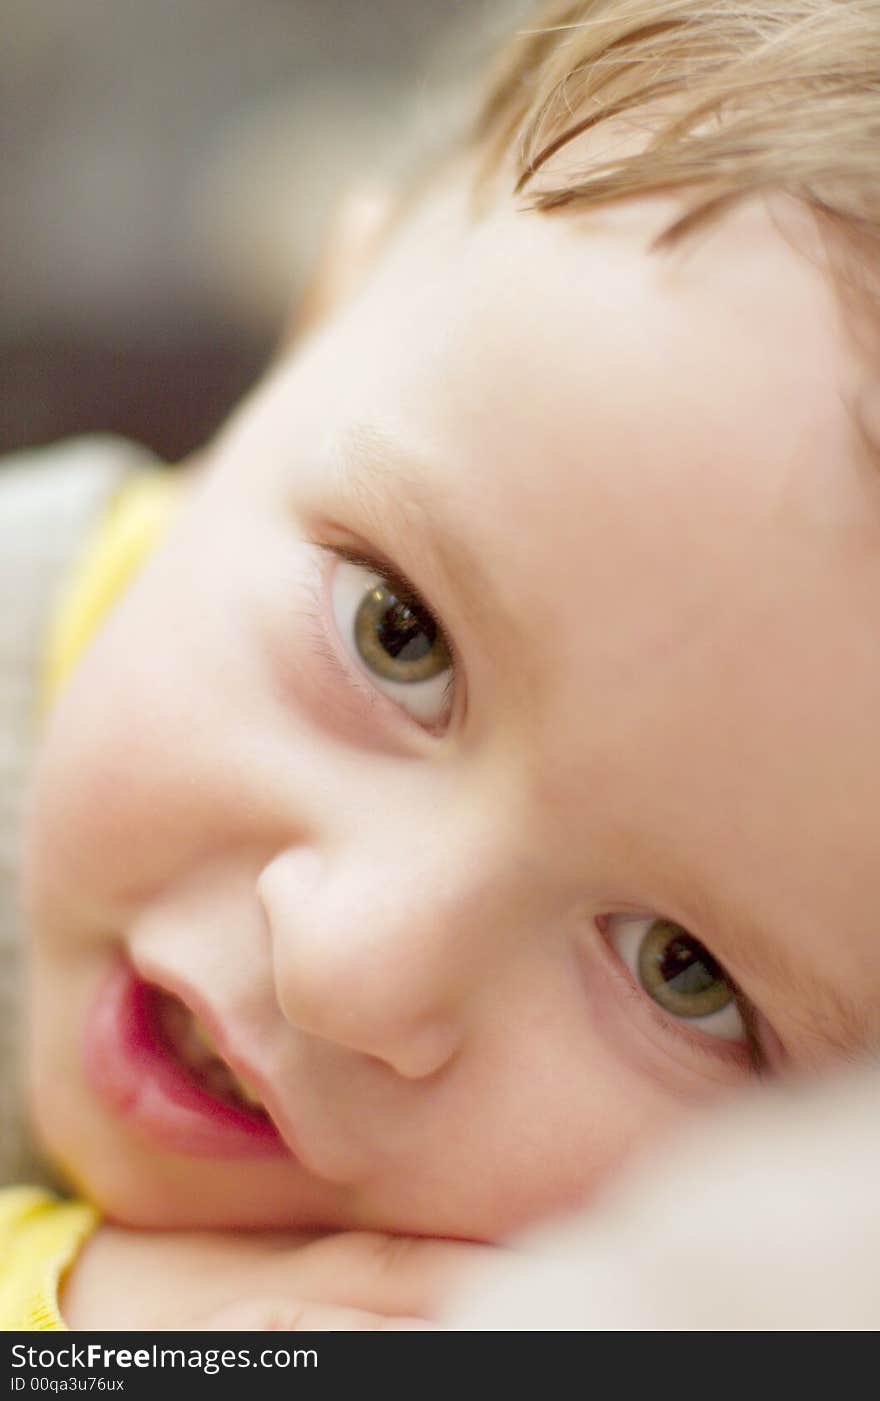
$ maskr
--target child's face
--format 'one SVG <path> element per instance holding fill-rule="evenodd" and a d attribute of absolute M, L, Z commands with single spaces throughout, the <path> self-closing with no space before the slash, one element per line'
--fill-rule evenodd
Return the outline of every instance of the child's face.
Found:
<path fill-rule="evenodd" d="M 26 896 L 34 943 L 32 1094 L 43 1135 L 74 1178 L 116 1217 L 136 1224 L 361 1226 L 484 1238 L 583 1197 L 618 1164 L 681 1118 L 750 1080 L 754 1061 L 815 1067 L 877 1032 L 879 1003 L 877 797 L 880 786 L 880 485 L 843 402 L 860 384 L 824 273 L 794 251 L 756 204 L 733 214 L 680 257 L 644 251 L 670 208 L 642 202 L 586 218 L 523 215 L 506 205 L 473 223 L 462 179 L 425 204 L 402 231 L 359 299 L 260 388 L 205 457 L 180 516 L 81 664 L 51 721 L 27 832 Z M 190 1087 L 176 1055 L 158 1043 L 146 982 L 181 997 L 269 1108 L 291 1151 L 281 1151 L 259 1118 Z M 388 567 L 407 577 L 445 632 L 452 663 L 426 614 L 388 602 Z"/>

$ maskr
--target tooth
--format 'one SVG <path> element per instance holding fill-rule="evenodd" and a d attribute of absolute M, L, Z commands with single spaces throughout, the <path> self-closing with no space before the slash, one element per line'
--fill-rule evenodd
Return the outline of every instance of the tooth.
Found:
<path fill-rule="evenodd" d="M 233 1077 L 235 1081 L 238 1095 L 244 1102 L 253 1107 L 259 1108 L 263 1107 L 261 1099 L 254 1089 L 244 1080 L 233 1073 Z"/>
<path fill-rule="evenodd" d="M 262 1108 L 261 1101 L 224 1062 L 214 1059 L 200 1071 L 200 1079 L 216 1094 L 256 1108 Z"/>
<path fill-rule="evenodd" d="M 255 1090 L 223 1061 L 209 1032 L 197 1018 L 191 1018 L 190 1029 L 194 1044 L 203 1055 L 205 1053 L 219 1064 L 228 1077 L 232 1093 L 245 1103 L 255 1107 L 262 1107 L 262 1102 Z"/>
<path fill-rule="evenodd" d="M 236 1089 L 234 1078 L 228 1067 L 216 1059 L 199 1072 L 203 1083 L 216 1094 L 227 1098 L 235 1097 Z"/>
<path fill-rule="evenodd" d="M 167 997 L 160 995 L 157 1005 L 158 1020 L 162 1028 L 169 1036 L 176 1038 L 184 1033 L 189 1020 L 189 1016 L 184 1007 L 178 1002 Z"/>
<path fill-rule="evenodd" d="M 213 1056 L 218 1056 L 218 1052 L 215 1044 L 209 1032 L 197 1018 L 191 1016 L 190 1021 L 190 1030 L 195 1043 L 199 1044 Z"/>
<path fill-rule="evenodd" d="M 216 1058 L 198 1039 L 193 1036 L 190 1028 L 186 1028 L 183 1035 L 179 1037 L 176 1043 L 178 1052 L 184 1060 L 196 1067 L 205 1066 Z"/>
<path fill-rule="evenodd" d="M 258 1109 L 263 1109 L 261 1100 L 252 1087 L 238 1077 L 219 1055 L 215 1042 L 206 1028 L 182 1003 L 175 999 L 164 997 L 159 1007 L 159 1018 L 164 1031 L 182 1062 L 197 1074 L 199 1078 L 213 1093 Z"/>

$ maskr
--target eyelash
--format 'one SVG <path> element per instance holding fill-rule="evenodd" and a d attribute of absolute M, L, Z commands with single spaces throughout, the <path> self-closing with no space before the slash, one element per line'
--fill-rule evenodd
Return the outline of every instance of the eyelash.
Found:
<path fill-rule="evenodd" d="M 767 1065 L 762 1046 L 757 1032 L 755 1011 L 750 1002 L 729 976 L 726 975 L 745 1030 L 745 1041 L 741 1044 L 747 1054 L 749 1071 L 759 1078 L 766 1073 Z M 673 1032 L 693 1044 L 693 1038 L 684 1025 L 670 1017 L 668 1023 Z M 725 1056 L 723 1044 L 714 1045 L 710 1042 L 708 1048 L 712 1053 Z M 667 1022 L 667 1018 L 660 1007 L 656 1007 L 657 1015 Z M 701 1040 L 700 1045 L 707 1043 Z"/>
<path fill-rule="evenodd" d="M 413 600 L 431 616 L 445 639 L 450 661 L 450 676 L 443 693 L 444 703 L 450 702 L 457 681 L 458 667 L 453 647 L 446 629 L 409 580 L 393 565 L 383 558 L 370 555 L 363 550 L 341 544 L 332 545 L 324 541 L 312 539 L 306 542 L 336 560 L 342 560 L 380 576 L 391 588 L 397 597 L 404 601 Z M 318 582 L 315 587 L 309 589 L 306 613 L 314 646 L 322 659 L 331 666 L 336 675 L 358 691 L 372 707 L 378 705 L 383 693 L 352 667 L 343 662 L 329 639 L 326 618 L 327 607 L 322 583 Z M 433 726 L 421 725 L 422 729 L 432 732 Z"/>

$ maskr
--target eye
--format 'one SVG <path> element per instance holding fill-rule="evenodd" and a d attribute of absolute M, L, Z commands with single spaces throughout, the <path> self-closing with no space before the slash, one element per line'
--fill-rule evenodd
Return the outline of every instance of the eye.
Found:
<path fill-rule="evenodd" d="M 737 1000 L 737 993 L 720 964 L 697 938 L 677 923 L 663 918 L 629 918 L 610 916 L 603 922 L 609 941 L 644 992 L 665 1012 L 676 1019 L 684 1019 L 701 1032 L 730 1041 L 746 1041 L 748 1034 Z"/>
<path fill-rule="evenodd" d="M 441 722 L 448 710 L 453 678 L 452 658 L 440 625 L 417 595 L 369 566 L 340 557 L 334 567 L 331 582 L 331 597 L 335 621 L 343 644 L 378 689 L 397 702 L 415 718 L 426 724 Z"/>

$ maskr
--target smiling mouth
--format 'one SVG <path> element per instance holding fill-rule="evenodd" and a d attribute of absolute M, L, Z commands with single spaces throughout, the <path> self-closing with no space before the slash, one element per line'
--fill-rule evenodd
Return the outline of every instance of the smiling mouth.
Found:
<path fill-rule="evenodd" d="M 222 1058 L 208 1030 L 181 1000 L 170 994 L 154 988 L 150 1001 L 154 1031 L 163 1048 L 176 1059 L 180 1067 L 197 1086 L 213 1096 L 249 1111 L 267 1114 L 259 1096 Z"/>
<path fill-rule="evenodd" d="M 98 989 L 84 1028 L 83 1061 L 87 1081 L 106 1109 L 156 1146 L 193 1156 L 220 1158 L 295 1157 L 254 1091 L 225 1060 L 211 1034 L 181 999 L 154 983 L 144 980 L 123 957 L 112 967 Z"/>

